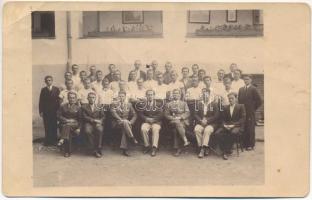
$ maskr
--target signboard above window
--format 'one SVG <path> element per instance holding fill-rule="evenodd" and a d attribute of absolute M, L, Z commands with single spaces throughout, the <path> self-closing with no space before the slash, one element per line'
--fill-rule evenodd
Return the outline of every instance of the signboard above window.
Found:
<path fill-rule="evenodd" d="M 109 38 L 153 38 L 162 37 L 163 31 L 162 15 L 162 11 L 83 11 L 83 37 L 86 38 L 98 37 Z"/>

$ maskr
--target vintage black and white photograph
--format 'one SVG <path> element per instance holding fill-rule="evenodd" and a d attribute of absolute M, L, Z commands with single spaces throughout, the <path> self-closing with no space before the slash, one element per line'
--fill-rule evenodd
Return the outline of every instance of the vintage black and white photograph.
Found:
<path fill-rule="evenodd" d="M 263 46 L 263 10 L 185 10 L 177 12 L 173 10 L 133 10 L 66 11 L 44 11 L 36 10 L 31 12 L 32 58 L 32 80 L 33 174 L 33 187 L 122 186 L 185 186 L 234 185 L 263 185 L 265 180 L 264 93 Z"/>

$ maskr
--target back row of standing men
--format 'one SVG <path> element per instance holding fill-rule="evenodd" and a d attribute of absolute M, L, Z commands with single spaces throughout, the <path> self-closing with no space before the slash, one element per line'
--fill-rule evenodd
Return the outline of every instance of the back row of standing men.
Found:
<path fill-rule="evenodd" d="M 89 93 L 95 93 L 94 98 L 95 104 L 103 105 L 107 108 L 115 102 L 119 101 L 121 93 L 125 95 L 125 101 L 130 102 L 134 105 L 137 102 L 146 100 L 148 95 L 146 91 L 153 90 L 154 94 L 153 99 L 166 103 L 175 100 L 174 91 L 179 91 L 180 94 L 179 99 L 187 102 L 200 101 L 205 99 L 205 94 L 209 94 L 209 101 L 218 104 L 218 108 L 221 109 L 230 104 L 228 94 L 239 94 L 241 102 L 240 103 L 244 104 L 247 112 L 247 119 L 245 122 L 245 135 L 244 146 L 248 149 L 254 148 L 255 111 L 261 104 L 261 98 L 255 87 L 251 85 L 251 77 L 246 75 L 243 81 L 241 78 L 241 72 L 234 63 L 230 65 L 230 73 L 226 74 L 224 70 L 220 69 L 217 73 L 218 78 L 214 83 L 210 76 L 206 75 L 206 71 L 200 68 L 197 64 L 192 65 L 191 74 L 189 68 L 185 67 L 181 68 L 182 78 L 178 80 L 178 72 L 172 69 L 172 65 L 169 61 L 165 65 L 165 73 L 159 71 L 157 62 L 153 61 L 151 65 L 147 65 L 147 71 L 142 70 L 142 64 L 138 59 L 134 64 L 134 69 L 130 71 L 127 81 L 121 79 L 121 73 L 114 64 L 109 64 L 109 72 L 106 76 L 94 66 L 89 67 L 89 74 L 85 71 L 79 71 L 79 65 L 72 65 L 71 71 L 65 72 L 65 84 L 60 86 L 60 91 L 58 95 L 58 99 L 61 105 L 67 104 L 69 100 L 69 93 L 74 93 L 80 105 L 90 104 Z M 194 132 L 204 132 L 205 127 L 195 126 Z M 48 132 L 54 132 L 54 127 L 50 131 L 46 127 L 46 135 L 53 135 Z M 41 106 L 47 103 L 40 97 Z M 195 110 L 190 108 L 191 111 L 193 115 Z M 45 126 L 49 126 L 45 119 Z M 39 105 L 40 115 L 42 110 Z M 206 93 L 202 92 L 204 88 Z"/>

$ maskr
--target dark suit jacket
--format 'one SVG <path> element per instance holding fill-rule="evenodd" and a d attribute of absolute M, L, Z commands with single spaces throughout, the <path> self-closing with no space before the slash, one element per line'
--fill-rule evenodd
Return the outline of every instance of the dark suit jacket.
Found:
<path fill-rule="evenodd" d="M 213 126 L 214 129 L 216 129 L 219 123 L 220 117 L 220 113 L 219 108 L 217 103 L 213 102 L 209 103 L 207 107 L 207 112 L 205 116 L 204 113 L 204 104 L 201 100 L 200 102 L 198 102 L 196 110 L 195 108 L 195 113 L 194 117 L 196 121 L 196 124 L 201 124 L 201 119 L 202 121 L 205 117 L 207 120 L 207 124 Z"/>
<path fill-rule="evenodd" d="M 108 79 L 110 83 L 111 82 L 115 80 L 114 79 L 113 73 L 108 73 L 110 74 L 107 74 L 104 78 Z"/>
<path fill-rule="evenodd" d="M 53 86 L 52 87 L 51 91 L 46 87 L 42 88 L 40 93 L 39 102 L 39 113 L 47 114 L 56 113 L 59 107 L 59 97 L 60 91 L 57 87 Z"/>
<path fill-rule="evenodd" d="M 111 109 L 111 114 L 114 120 L 112 121 L 112 125 L 115 126 L 117 121 L 124 119 L 126 119 L 130 121 L 133 125 L 137 118 L 137 115 L 131 103 L 127 102 L 125 102 L 125 106 L 123 108 L 119 102 L 115 104 L 112 104 Z"/>
<path fill-rule="evenodd" d="M 86 105 L 82 105 L 81 110 L 82 114 L 82 118 L 84 122 L 93 123 L 95 119 L 97 120 L 101 120 L 103 122 L 104 118 L 105 120 L 105 115 L 104 111 L 101 106 L 97 105 L 94 106 L 94 110 L 92 112 L 91 107 L 89 104 L 84 104 Z"/>
<path fill-rule="evenodd" d="M 142 81 L 146 81 L 146 73 L 144 71 L 140 70 L 139 75 L 140 76 L 136 78 L 140 78 L 144 80 Z M 128 81 L 130 81 L 130 75 L 131 71 L 128 76 Z"/>
<path fill-rule="evenodd" d="M 181 122 L 182 122 L 186 125 L 190 125 L 189 119 L 190 115 L 190 112 L 187 103 L 183 101 L 179 100 L 176 102 L 172 101 L 168 103 L 165 107 L 165 109 L 164 116 L 165 116 L 167 120 L 172 121 L 174 120 L 174 117 L 181 117 Z"/>
<path fill-rule="evenodd" d="M 69 106 L 69 103 L 65 103 L 67 104 L 62 105 L 59 109 L 57 113 L 58 119 L 59 120 L 61 124 L 66 124 L 66 120 L 68 119 L 72 119 L 76 120 L 78 124 L 80 123 L 81 115 L 81 107 L 76 104 L 71 105 L 73 106 Z M 77 125 L 76 122 L 75 124 Z"/>
<path fill-rule="evenodd" d="M 250 85 L 246 91 L 245 87 L 243 87 L 239 89 L 238 98 L 238 103 L 240 104 L 244 104 L 245 106 L 247 116 L 248 115 L 254 115 L 254 112 L 261 106 L 262 102 L 262 100 L 259 93 L 256 88 L 252 85 Z"/>
<path fill-rule="evenodd" d="M 240 104 L 235 104 L 235 105 L 232 116 L 231 118 L 230 111 L 230 105 L 225 106 L 223 112 L 222 110 L 221 115 L 222 125 L 235 125 L 235 127 L 240 127 L 242 131 L 243 130 L 245 121 L 246 119 L 246 114 L 244 105 Z"/>
<path fill-rule="evenodd" d="M 154 100 L 151 105 L 148 105 L 148 103 L 145 99 L 145 101 L 142 101 L 136 104 L 136 107 L 138 111 L 138 113 L 143 122 L 146 122 L 147 118 L 151 118 L 155 120 L 155 123 L 160 124 L 163 116 L 163 104 Z"/>

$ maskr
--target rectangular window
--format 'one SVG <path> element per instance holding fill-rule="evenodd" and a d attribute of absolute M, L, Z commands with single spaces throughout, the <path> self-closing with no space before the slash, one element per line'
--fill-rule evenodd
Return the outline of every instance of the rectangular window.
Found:
<path fill-rule="evenodd" d="M 55 36 L 55 19 L 54 12 L 52 11 L 36 11 L 31 13 L 32 21 L 32 38 L 36 39 L 37 38 L 54 38 Z"/>
<path fill-rule="evenodd" d="M 83 37 L 96 37 L 119 38 L 137 38 L 162 37 L 163 30 L 162 15 L 162 11 L 83 11 Z"/>

